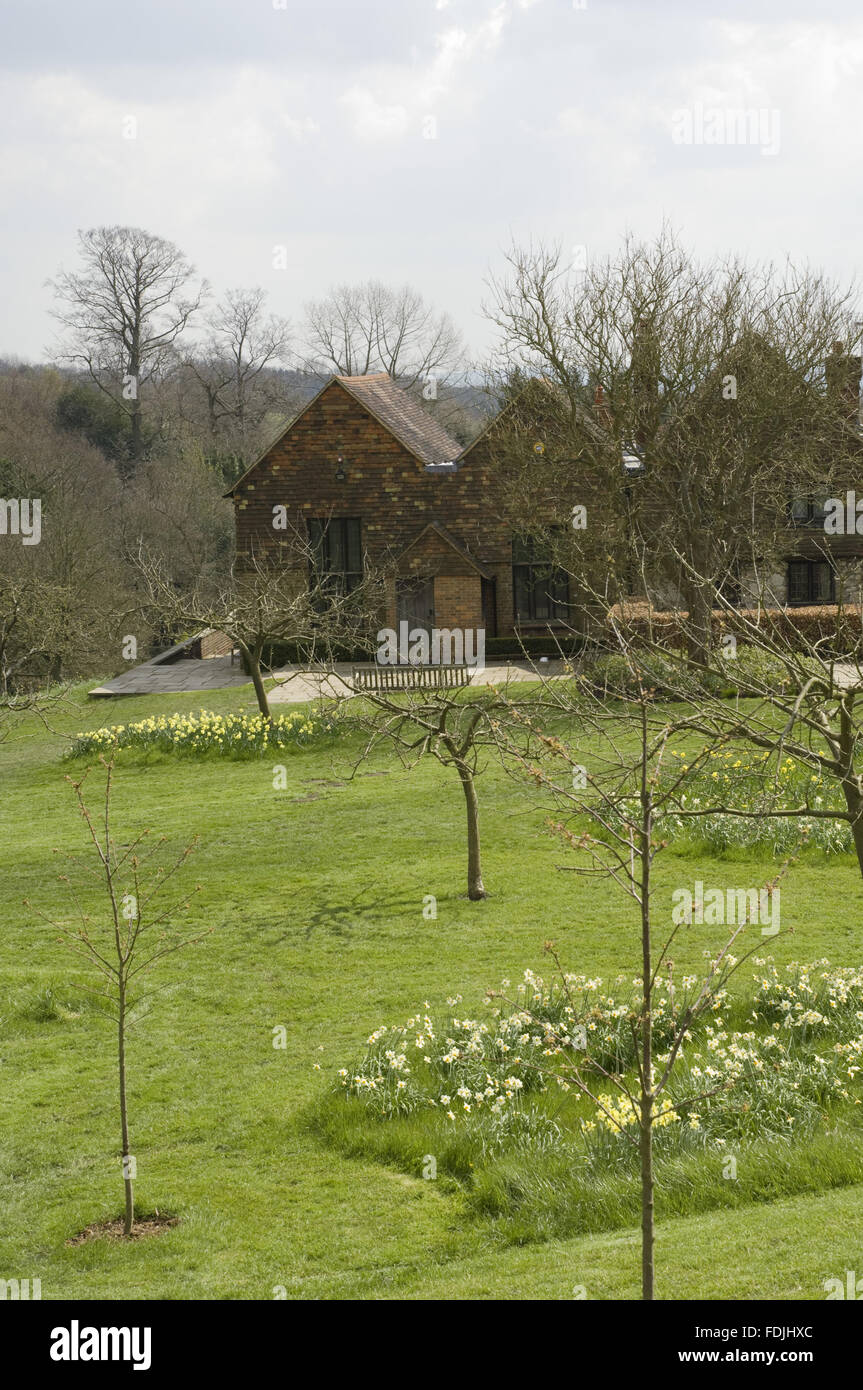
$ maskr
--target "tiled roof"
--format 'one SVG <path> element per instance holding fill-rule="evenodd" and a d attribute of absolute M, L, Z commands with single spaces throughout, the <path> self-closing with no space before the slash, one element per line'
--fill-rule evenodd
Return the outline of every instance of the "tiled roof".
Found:
<path fill-rule="evenodd" d="M 432 465 L 454 460 L 461 454 L 463 446 L 451 437 L 442 426 L 425 411 L 417 400 L 404 391 L 386 372 L 360 376 L 340 376 L 336 378 L 379 422 L 423 464 Z"/>

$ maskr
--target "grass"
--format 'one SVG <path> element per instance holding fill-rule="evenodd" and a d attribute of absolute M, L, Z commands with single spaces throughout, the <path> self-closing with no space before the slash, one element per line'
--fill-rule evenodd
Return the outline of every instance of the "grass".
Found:
<path fill-rule="evenodd" d="M 250 689 L 88 703 L 79 689 L 46 729 L 25 719 L 0 747 L 0 871 L 5 889 L 0 959 L 0 1052 L 4 1097 L 0 1168 L 4 1199 L 0 1277 L 42 1277 L 43 1298 L 146 1298 L 334 1298 L 571 1298 L 574 1283 L 596 1298 L 636 1298 L 639 1258 L 624 1202 L 613 1230 L 590 1230 L 603 1216 L 575 1206 L 549 1241 L 512 1244 L 525 1236 L 496 1218 L 496 1174 L 473 1187 L 409 1172 L 398 1157 L 310 1129 L 309 1114 L 326 1115 L 330 1078 L 374 1028 L 458 991 L 468 1001 L 528 965 L 541 969 L 542 942 L 554 937 L 568 968 L 593 974 L 637 973 L 637 925 L 630 905 L 613 886 L 554 871 L 566 854 L 549 835 L 529 793 L 491 767 L 479 784 L 488 901 L 469 904 L 464 894 L 463 805 L 458 781 L 432 762 L 407 773 L 382 753 L 350 779 L 350 745 L 296 752 L 287 761 L 287 790 L 273 790 L 273 759 L 243 762 L 136 755 L 117 764 L 115 811 L 120 840 L 148 826 L 179 846 L 200 835 L 186 881 L 202 885 L 193 902 L 193 924 L 215 928 L 202 945 L 165 962 L 152 1012 L 131 1039 L 130 1107 L 140 1209 L 180 1216 L 180 1223 L 148 1241 L 65 1243 L 86 1226 L 119 1214 L 122 1198 L 111 1030 L 82 990 L 89 977 L 38 916 L 67 914 L 66 889 L 57 881 L 69 853 L 84 864 L 84 839 L 60 757 L 77 731 L 181 710 L 253 708 Z M 735 1205 L 692 1214 L 671 1186 L 659 1223 L 659 1291 L 662 1298 L 822 1297 L 822 1280 L 863 1266 L 863 1167 L 852 1141 L 826 1172 L 815 1150 L 787 1160 L 810 1174 L 804 1195 L 788 1199 L 766 1156 L 761 1181 Z M 854 860 L 806 852 L 783 887 L 783 935 L 768 944 L 777 961 L 827 956 L 836 965 L 859 961 L 863 886 Z M 733 855 L 711 860 L 691 847 L 662 854 L 656 867 L 660 895 L 697 878 L 727 882 Z M 740 882 L 760 882 L 774 872 L 773 862 L 749 852 L 739 859 Z M 696 927 L 674 956 L 679 970 L 698 967 L 706 943 Z M 423 918 L 424 897 L 437 897 L 437 920 Z M 272 1046 L 281 1026 L 287 1046 Z"/>

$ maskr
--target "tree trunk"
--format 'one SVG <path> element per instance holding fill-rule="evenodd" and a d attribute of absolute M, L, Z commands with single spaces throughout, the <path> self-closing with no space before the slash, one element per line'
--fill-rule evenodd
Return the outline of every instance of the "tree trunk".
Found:
<path fill-rule="evenodd" d="M 129 373 L 134 393 L 131 400 L 130 423 L 130 457 L 133 467 L 140 461 L 143 451 L 142 411 L 140 396 L 140 373 L 141 369 L 140 350 L 140 323 L 136 323 L 133 332 L 133 338 L 129 362 Z"/>
<path fill-rule="evenodd" d="M 654 1104 L 652 1054 L 652 971 L 650 858 L 652 830 L 652 794 L 647 782 L 646 756 L 643 752 L 641 799 L 642 806 L 640 879 L 642 954 L 642 984 L 641 1058 L 642 1080 L 640 1119 L 641 1222 L 642 1234 L 642 1300 L 652 1301 L 654 1297 L 654 1256 L 655 1236 L 654 1213 L 654 1177 L 652 1143 L 653 1109 Z M 643 737 L 646 742 L 646 724 L 643 724 Z"/>
<path fill-rule="evenodd" d="M 142 446 L 142 426 L 140 404 L 137 398 L 133 404 L 131 416 L 130 449 L 131 460 L 135 463 L 139 462 L 143 451 Z"/>
<path fill-rule="evenodd" d="M 688 606 L 688 618 L 686 634 L 687 654 L 690 659 L 709 667 L 712 647 L 712 614 L 709 593 L 705 585 L 692 584 L 686 597 Z"/>
<path fill-rule="evenodd" d="M 859 868 L 863 876 L 863 797 L 856 785 L 851 785 L 846 780 L 843 784 L 843 791 L 847 808 L 851 816 L 850 825 Z"/>
<path fill-rule="evenodd" d="M 247 663 L 260 712 L 268 722 L 272 722 L 272 716 L 261 670 L 261 651 L 258 646 L 251 650 L 239 637 L 237 642 Z"/>
<path fill-rule="evenodd" d="M 648 1093 L 643 1095 L 640 1122 L 640 1144 L 642 1235 L 642 1300 L 654 1301 L 654 1255 L 655 1237 L 654 1214 L 654 1179 L 652 1145 L 653 1097 Z"/>
<path fill-rule="evenodd" d="M 846 805 L 851 817 L 850 825 L 861 874 L 863 874 L 863 792 L 860 780 L 854 772 L 854 755 L 856 740 L 856 734 L 852 716 L 853 696 L 847 694 L 840 708 L 839 721 L 839 737 L 840 755 L 843 767 L 842 788 Z"/>
<path fill-rule="evenodd" d="M 487 896 L 482 880 L 478 815 L 478 803 L 473 774 L 464 763 L 457 764 L 465 797 L 467 818 L 468 858 L 468 899 L 479 900 Z"/>
<path fill-rule="evenodd" d="M 119 1082 L 122 1140 L 122 1154 L 125 1194 L 124 1236 L 129 1237 L 132 1233 L 134 1217 L 134 1203 L 129 1142 L 126 1089 L 125 1038 L 126 989 L 125 981 L 121 978 L 119 993 L 118 1028 L 118 1048 Z"/>

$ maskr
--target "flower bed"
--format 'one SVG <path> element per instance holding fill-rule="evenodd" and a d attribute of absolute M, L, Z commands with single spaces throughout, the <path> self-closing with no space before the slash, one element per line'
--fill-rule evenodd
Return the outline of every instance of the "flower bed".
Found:
<path fill-rule="evenodd" d="M 260 713 L 248 714 L 244 712 L 222 715 L 203 710 L 193 715 L 178 714 L 150 718 L 130 724 L 109 726 L 87 733 L 79 733 L 67 755 L 71 758 L 114 753 L 125 750 L 155 751 L 195 756 L 212 755 L 237 758 L 251 758 L 275 751 L 291 751 L 320 743 L 337 736 L 341 728 L 339 721 L 332 715 L 295 711 L 266 720 Z"/>
<path fill-rule="evenodd" d="M 848 821 L 817 816 L 785 817 L 770 816 L 769 812 L 807 806 L 814 811 L 845 808 L 837 784 L 811 767 L 789 757 L 768 768 L 769 753 L 711 752 L 708 761 L 692 776 L 688 777 L 679 799 L 679 810 L 688 812 L 723 804 L 753 814 L 740 816 L 725 812 L 682 816 L 669 809 L 662 818 L 662 833 L 676 840 L 698 842 L 715 854 L 729 848 L 767 847 L 774 853 L 790 852 L 802 841 L 829 854 L 853 852 L 853 839 Z M 686 754 L 672 752 L 678 766 L 671 771 L 688 773 Z"/>
<path fill-rule="evenodd" d="M 364 1055 L 338 1072 L 337 1089 L 379 1121 L 432 1113 L 443 1126 L 466 1126 L 483 1137 L 482 1150 L 494 1153 L 509 1148 L 572 1146 L 587 1163 L 625 1158 L 625 1136 L 637 1127 L 637 1114 L 625 1096 L 602 1079 L 592 1082 L 599 1105 L 582 1094 L 566 1079 L 577 1062 L 583 1076 L 610 1074 L 632 1077 L 640 980 L 617 979 L 615 994 L 605 991 L 602 980 L 572 974 L 549 984 L 529 970 L 511 998 L 507 981 L 494 995 L 487 1019 L 448 1014 L 438 1024 L 428 1002 L 401 1026 L 381 1026 L 368 1037 Z M 745 1139 L 791 1138 L 803 1129 L 815 1129 L 834 1107 L 860 1105 L 863 1058 L 863 969 L 832 969 L 826 959 L 809 966 L 794 964 L 781 973 L 769 959 L 756 960 L 755 991 L 746 1004 L 746 1028 L 730 1028 L 722 1015 L 731 1005 L 723 989 L 712 996 L 711 1011 L 684 1046 L 654 1118 L 660 1148 L 722 1147 Z M 696 987 L 695 977 L 658 980 L 653 1025 L 657 1069 L 663 1066 L 674 1023 Z M 462 1001 L 457 995 L 447 1001 L 452 1010 Z"/>

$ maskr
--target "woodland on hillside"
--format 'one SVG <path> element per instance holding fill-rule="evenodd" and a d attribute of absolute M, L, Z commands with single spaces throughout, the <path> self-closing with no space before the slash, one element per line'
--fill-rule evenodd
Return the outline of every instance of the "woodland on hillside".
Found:
<path fill-rule="evenodd" d="M 493 405 L 483 390 L 463 385 L 464 349 L 454 325 L 413 291 L 379 285 L 337 286 L 321 299 L 297 306 L 296 323 L 273 313 L 262 288 L 230 289 L 218 296 L 198 275 L 177 247 L 137 228 L 96 228 L 79 236 L 78 270 L 60 272 L 52 282 L 57 333 L 42 364 L 0 360 L 0 499 L 39 499 L 43 519 L 38 543 L 0 546 L 0 689 L 12 694 L 33 684 L 110 673 L 123 665 L 123 639 L 134 632 L 140 659 L 186 635 L 162 627 L 148 606 L 136 558 L 142 551 L 160 564 L 179 593 L 210 578 L 216 586 L 230 573 L 234 517 L 225 490 L 332 375 L 387 370 L 465 444 L 479 431 Z"/>

